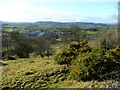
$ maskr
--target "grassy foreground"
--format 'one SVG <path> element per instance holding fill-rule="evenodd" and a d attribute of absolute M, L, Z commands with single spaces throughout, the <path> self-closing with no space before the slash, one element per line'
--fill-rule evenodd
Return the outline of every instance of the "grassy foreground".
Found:
<path fill-rule="evenodd" d="M 0 66 L 0 69 L 2 69 L 2 89 L 11 88 L 107 88 L 109 87 L 109 83 L 111 83 L 111 81 L 104 82 L 92 81 L 88 81 L 86 82 L 73 80 L 70 78 L 68 74 L 66 74 L 67 70 L 67 69 L 66 65 L 60 65 L 56 64 L 53 58 L 50 58 L 47 57 L 43 58 L 38 58 L 20 59 L 16 60 L 4 61 L 2 62 L 2 66 Z"/>

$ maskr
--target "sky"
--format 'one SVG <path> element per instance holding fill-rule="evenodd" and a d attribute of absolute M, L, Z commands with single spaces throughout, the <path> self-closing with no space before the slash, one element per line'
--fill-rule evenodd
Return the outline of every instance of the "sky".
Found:
<path fill-rule="evenodd" d="M 118 21 L 113 16 L 118 14 L 118 8 L 117 10 L 119 0 L 0 0 L 0 21 L 18 22 L 30 22 L 43 21 L 47 21 L 64 22 L 87 22 L 104 23 L 115 23 Z"/>

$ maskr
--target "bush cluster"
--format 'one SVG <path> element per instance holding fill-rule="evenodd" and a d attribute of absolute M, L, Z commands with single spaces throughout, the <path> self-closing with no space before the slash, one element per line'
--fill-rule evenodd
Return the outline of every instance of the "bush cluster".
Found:
<path fill-rule="evenodd" d="M 88 43 L 86 40 L 82 42 L 77 42 L 69 44 L 68 43 L 68 47 L 65 51 L 61 52 L 56 56 L 56 60 L 58 64 L 66 64 L 70 65 L 72 60 L 76 59 L 76 56 L 80 53 L 85 53 L 91 51 L 91 48 L 86 44 Z"/>
<path fill-rule="evenodd" d="M 117 48 L 109 50 L 109 53 L 108 51 L 107 56 L 111 59 L 116 62 L 120 62 L 120 48 Z"/>
<path fill-rule="evenodd" d="M 75 79 L 81 80 L 85 80 L 98 79 L 100 74 L 104 74 L 111 71 L 112 69 L 118 65 L 115 61 L 114 63 L 113 60 L 111 57 L 115 57 L 111 55 L 112 56 L 108 56 L 108 53 L 110 53 L 105 50 L 100 48 L 100 49 L 95 50 L 91 51 L 93 52 L 83 53 L 79 55 L 78 56 L 74 61 L 71 66 L 70 73 Z"/>
<path fill-rule="evenodd" d="M 57 56 L 56 61 L 60 64 L 68 64 L 70 69 L 70 74 L 74 79 L 81 80 L 85 80 L 98 79 L 100 74 L 106 74 L 104 73 L 108 72 L 112 71 L 115 67 L 119 65 L 120 67 L 120 64 L 119 64 L 115 62 L 119 62 L 120 60 L 119 61 L 120 55 L 120 48 L 116 48 L 108 50 L 104 48 L 91 48 L 87 45 L 87 41 L 82 41 L 84 42 L 80 42 L 69 44 L 67 50 L 66 50 L 63 52 L 62 52 Z"/>

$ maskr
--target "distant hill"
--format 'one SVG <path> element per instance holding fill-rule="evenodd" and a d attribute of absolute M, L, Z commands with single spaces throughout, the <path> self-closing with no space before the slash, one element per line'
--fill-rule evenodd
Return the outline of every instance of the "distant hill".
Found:
<path fill-rule="evenodd" d="M 46 25 L 57 25 L 55 24 L 59 25 L 57 24 L 62 25 L 64 24 L 65 25 L 100 25 L 104 26 L 108 25 L 112 25 L 112 24 L 100 23 L 86 22 L 58 22 L 48 21 L 44 21 L 30 22 L 7 22 L 1 21 L 2 24 L 35 24 L 39 25 L 37 24 Z M 113 24 L 113 25 L 114 25 L 115 24 Z"/>
<path fill-rule="evenodd" d="M 102 25 L 103 26 L 109 25 L 111 24 L 99 23 L 86 22 L 58 22 L 46 21 L 39 21 L 34 23 L 39 24 L 50 24 L 54 25 L 59 24 L 64 25 L 62 24 L 67 25 Z"/>
<path fill-rule="evenodd" d="M 89 22 L 59 22 L 45 21 L 31 22 L 5 22 L 3 21 L 1 22 L 3 30 L 11 31 L 9 30 L 13 29 L 15 30 L 19 29 L 20 32 L 25 33 L 30 33 L 41 32 L 54 31 L 58 31 L 63 29 L 68 28 L 72 25 L 76 25 L 83 28 L 88 30 L 88 29 L 90 30 L 97 29 L 97 30 L 101 28 L 108 28 L 110 26 L 115 25 L 113 24 L 97 23 Z"/>

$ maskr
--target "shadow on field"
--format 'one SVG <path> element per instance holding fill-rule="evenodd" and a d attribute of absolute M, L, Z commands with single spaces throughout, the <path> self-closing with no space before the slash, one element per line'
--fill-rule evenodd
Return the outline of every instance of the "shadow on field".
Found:
<path fill-rule="evenodd" d="M 0 62 L 0 66 L 2 66 L 9 65 L 1 62 Z"/>

